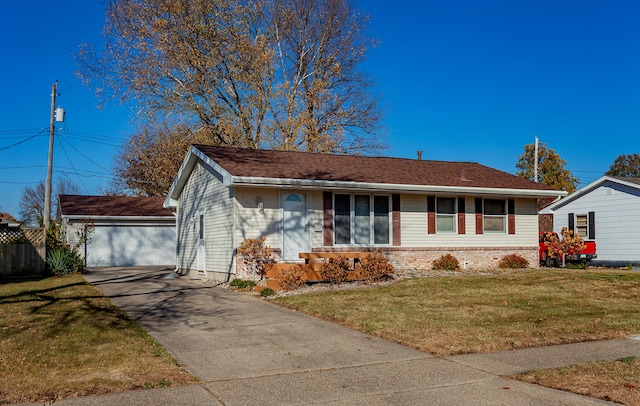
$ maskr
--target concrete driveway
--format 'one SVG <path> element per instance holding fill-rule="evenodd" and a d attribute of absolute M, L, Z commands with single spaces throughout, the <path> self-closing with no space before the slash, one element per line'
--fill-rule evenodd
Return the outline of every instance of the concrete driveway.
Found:
<path fill-rule="evenodd" d="M 437 358 L 428 354 L 282 308 L 249 294 L 230 291 L 185 278 L 168 278 L 172 269 L 148 268 L 93 269 L 84 277 L 139 323 L 195 375 L 203 381 L 203 385 L 192 385 L 192 398 L 185 394 L 175 395 L 186 404 L 255 405 L 311 405 L 459 405 L 463 404 L 486 405 L 582 405 L 607 403 L 576 395 L 504 379 L 494 373 L 457 362 L 454 358 Z M 171 396 L 158 395 L 169 404 L 174 404 Z M 184 387 L 157 392 L 185 391 Z M 109 403 L 118 404 L 115 396 Z"/>

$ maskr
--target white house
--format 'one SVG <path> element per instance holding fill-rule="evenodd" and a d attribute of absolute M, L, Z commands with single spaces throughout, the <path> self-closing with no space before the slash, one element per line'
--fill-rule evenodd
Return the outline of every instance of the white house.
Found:
<path fill-rule="evenodd" d="M 430 161 L 380 157 L 351 156 L 229 148 L 195 145 L 189 150 L 165 201 L 165 207 L 177 207 L 177 267 L 179 271 L 204 278 L 223 280 L 242 276 L 242 266 L 236 260 L 236 248 L 247 238 L 266 237 L 266 243 L 273 248 L 280 262 L 300 262 L 299 253 L 328 251 L 332 252 L 379 249 L 397 267 L 421 269 L 430 268 L 433 260 L 445 253 L 455 255 L 463 266 L 477 269 L 495 266 L 503 255 L 517 253 L 527 258 L 533 267 L 538 264 L 538 230 L 537 199 L 562 196 L 564 192 L 475 163 Z"/>
<path fill-rule="evenodd" d="M 640 264 L 640 178 L 621 178 L 604 176 L 566 197 L 543 209 L 540 214 L 553 214 L 554 231 L 558 232 L 564 227 L 574 230 L 585 239 L 596 241 L 597 259 L 593 261 L 594 265 L 623 266 Z"/>
<path fill-rule="evenodd" d="M 173 266 L 176 262 L 176 243 L 175 216 L 171 210 L 163 207 L 163 198 L 151 197 L 59 195 L 59 216 L 67 243 L 73 246 L 80 242 L 80 251 L 84 254 L 86 267 L 135 266 L 145 266 L 154 265 Z M 89 237 L 81 241 L 83 234 Z"/>

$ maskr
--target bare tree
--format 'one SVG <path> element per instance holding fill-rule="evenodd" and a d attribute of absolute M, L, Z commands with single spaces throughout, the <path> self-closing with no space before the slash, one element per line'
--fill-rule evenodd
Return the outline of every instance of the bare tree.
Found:
<path fill-rule="evenodd" d="M 45 199 L 45 182 L 40 182 L 34 187 L 28 186 L 24 188 L 19 204 L 19 213 L 22 222 L 29 224 L 43 224 Z M 52 212 L 56 214 L 57 208 L 58 196 L 61 194 L 78 194 L 80 190 L 78 186 L 72 182 L 66 179 L 62 179 L 56 183 L 56 192 L 52 198 Z"/>
<path fill-rule="evenodd" d="M 371 80 L 359 68 L 371 43 L 364 31 L 367 19 L 356 11 L 347 0 L 111 0 L 107 13 L 104 52 L 97 56 L 91 45 L 83 44 L 77 56 L 81 66 L 79 74 L 103 96 L 120 96 L 123 101 L 135 99 L 141 111 L 155 118 L 181 120 L 194 131 L 198 129 L 208 134 L 210 143 L 218 145 L 327 152 L 369 152 L 381 147 L 377 133 L 381 117 Z"/>

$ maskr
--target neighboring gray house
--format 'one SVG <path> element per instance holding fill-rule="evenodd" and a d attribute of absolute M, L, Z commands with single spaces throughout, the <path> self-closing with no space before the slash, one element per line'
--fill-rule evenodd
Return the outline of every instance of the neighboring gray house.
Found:
<path fill-rule="evenodd" d="M 87 267 L 136 266 L 159 265 L 175 267 L 176 259 L 176 243 L 175 216 L 171 210 L 163 207 L 163 198 L 150 197 L 60 195 L 59 211 L 58 215 L 67 243 L 73 246 L 78 243 L 82 235 L 88 235 L 87 243 L 81 243 L 79 249 L 85 255 Z"/>
<path fill-rule="evenodd" d="M 546 207 L 540 213 L 553 215 L 554 231 L 559 232 L 564 226 L 577 232 L 582 238 L 596 241 L 597 259 L 593 261 L 593 265 L 623 266 L 640 264 L 640 178 L 623 178 L 604 176 L 570 195 Z"/>
<path fill-rule="evenodd" d="M 179 271 L 204 278 L 223 280 L 247 276 L 241 262 L 236 260 L 235 249 L 247 238 L 266 236 L 266 243 L 273 248 L 280 262 L 299 262 L 300 252 L 327 251 L 358 251 L 379 249 L 397 266 L 407 269 L 430 269 L 434 260 L 446 252 L 456 256 L 463 267 L 479 269 L 496 266 L 502 255 L 520 253 L 535 267 L 538 262 L 538 228 L 537 199 L 564 196 L 564 192 L 475 163 L 431 161 L 378 157 L 350 156 L 229 148 L 195 145 L 190 148 L 165 201 L 165 207 L 177 207 L 177 267 Z"/>

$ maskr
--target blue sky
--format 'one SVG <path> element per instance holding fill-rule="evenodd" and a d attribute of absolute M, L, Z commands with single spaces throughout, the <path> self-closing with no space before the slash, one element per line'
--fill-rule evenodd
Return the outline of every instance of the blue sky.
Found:
<path fill-rule="evenodd" d="M 371 16 L 370 32 L 381 42 L 371 53 L 365 67 L 374 80 L 386 111 L 384 125 L 389 149 L 385 155 L 414 158 L 418 149 L 423 150 L 423 159 L 474 161 L 514 174 L 518 156 L 535 135 L 567 161 L 567 166 L 585 185 L 601 176 L 619 154 L 640 153 L 640 24 L 640 2 L 634 1 L 369 1 L 360 0 L 360 7 Z M 66 109 L 66 122 L 58 126 L 54 163 L 54 181 L 64 176 L 79 185 L 83 194 L 99 194 L 108 184 L 114 156 L 132 130 L 132 115 L 128 108 L 112 104 L 101 110 L 91 91 L 76 79 L 73 53 L 81 42 L 101 43 L 104 0 L 79 0 L 54 3 L 28 0 L 4 4 L 0 19 L 0 179 L 0 210 L 18 216 L 18 202 L 23 189 L 46 178 L 51 86 L 58 79 L 59 92 L 58 105 Z"/>

